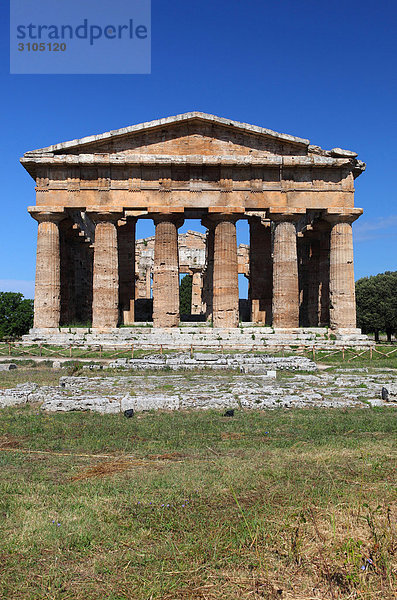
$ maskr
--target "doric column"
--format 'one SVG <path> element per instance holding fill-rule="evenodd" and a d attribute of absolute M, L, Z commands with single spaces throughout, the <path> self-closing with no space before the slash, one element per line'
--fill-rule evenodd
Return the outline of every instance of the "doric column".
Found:
<path fill-rule="evenodd" d="M 308 232 L 309 242 L 309 255 L 307 265 L 307 323 L 303 323 L 310 327 L 317 327 L 319 323 L 320 297 L 320 245 L 318 235 L 313 231 Z"/>
<path fill-rule="evenodd" d="M 301 215 L 276 213 L 269 216 L 275 222 L 273 256 L 273 300 L 272 307 L 273 321 L 273 327 L 278 328 L 295 328 L 299 326 L 299 294 L 297 252 L 296 228 L 295 224 Z"/>
<path fill-rule="evenodd" d="M 237 242 L 236 237 L 236 217 L 231 215 L 221 215 L 218 217 L 213 217 L 214 221 L 213 286 L 213 323 L 214 327 L 225 328 L 237 327 L 239 320 L 239 300 L 238 277 Z"/>
<path fill-rule="evenodd" d="M 107 329 L 117 327 L 119 313 L 118 309 L 119 301 L 118 245 L 116 224 L 121 214 L 106 212 L 102 213 L 97 212 L 89 214 L 96 226 L 95 231 L 94 259 L 93 274 L 93 288 L 92 327 L 95 329 Z"/>
<path fill-rule="evenodd" d="M 262 219 L 259 217 L 253 217 L 249 220 L 250 226 L 250 244 L 249 267 L 249 297 L 251 308 L 251 321 L 257 323 L 271 325 L 272 320 L 271 316 L 272 306 L 272 267 L 271 244 L 271 232 L 270 221 Z"/>
<path fill-rule="evenodd" d="M 193 315 L 200 315 L 202 311 L 202 271 L 197 270 L 193 270 L 192 281 L 192 290 L 191 313 Z"/>
<path fill-rule="evenodd" d="M 60 271 L 61 267 L 60 262 L 60 246 L 59 223 L 66 215 L 60 212 L 41 212 L 31 211 L 31 216 L 38 221 L 37 253 L 36 266 L 35 292 L 34 307 L 34 328 L 57 328 L 60 324 Z"/>
<path fill-rule="evenodd" d="M 320 231 L 319 246 L 319 321 L 318 323 L 320 327 L 329 326 L 330 317 L 329 306 L 329 284 L 330 262 L 330 254 L 329 250 L 330 246 L 330 236 L 329 229 L 325 230 L 324 228 Z"/>
<path fill-rule="evenodd" d="M 330 270 L 329 287 L 330 309 L 330 327 L 333 329 L 356 328 L 356 323 L 355 285 L 354 276 L 353 246 L 352 231 L 352 222 L 357 218 L 358 214 L 346 215 L 333 214 L 325 217 L 331 224 L 330 241 Z"/>
<path fill-rule="evenodd" d="M 211 321 L 213 318 L 213 278 L 214 256 L 214 223 L 206 219 L 201 223 L 208 228 L 206 239 L 206 267 L 203 276 L 203 303 L 205 306 L 205 317 L 207 321 Z"/>
<path fill-rule="evenodd" d="M 183 220 L 174 215 L 159 215 L 153 218 L 156 227 L 155 234 L 154 262 L 153 271 L 153 327 L 177 327 L 180 321 L 179 306 L 179 264 L 178 241 L 178 227 L 182 225 Z"/>
<path fill-rule="evenodd" d="M 120 221 L 117 228 L 118 238 L 119 281 L 119 298 L 122 321 L 126 326 L 134 323 L 135 280 L 135 237 L 136 219 L 129 217 Z"/>

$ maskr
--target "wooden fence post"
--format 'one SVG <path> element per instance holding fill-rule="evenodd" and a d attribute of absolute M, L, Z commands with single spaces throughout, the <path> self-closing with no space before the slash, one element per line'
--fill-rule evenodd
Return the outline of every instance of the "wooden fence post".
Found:
<path fill-rule="evenodd" d="M 344 362 L 345 359 L 345 348 L 343 345 L 342 352 L 342 358 Z"/>
<path fill-rule="evenodd" d="M 69 356 L 71 359 L 72 355 L 72 346 L 70 343 L 69 350 Z"/>
<path fill-rule="evenodd" d="M 39 355 L 41 358 L 42 354 L 42 345 L 40 342 L 39 347 Z"/>
<path fill-rule="evenodd" d="M 373 349 L 371 345 L 370 350 L 370 360 L 372 360 L 373 354 Z"/>
<path fill-rule="evenodd" d="M 131 357 L 133 360 L 134 356 L 134 346 L 132 343 L 131 350 Z"/>
<path fill-rule="evenodd" d="M 8 343 L 9 347 L 9 355 L 11 356 L 12 349 L 11 342 Z"/>

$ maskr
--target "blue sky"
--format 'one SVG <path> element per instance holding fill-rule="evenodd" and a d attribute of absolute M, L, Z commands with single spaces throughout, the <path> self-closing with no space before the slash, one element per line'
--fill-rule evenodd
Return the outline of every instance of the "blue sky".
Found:
<path fill-rule="evenodd" d="M 8 1 L 3 0 L 0 10 L 1 48 L 0 86 L 2 212 L 0 243 L 0 290 L 21 291 L 31 298 L 33 293 L 37 223 L 26 213 L 26 207 L 35 203 L 34 182 L 18 162 L 24 151 L 169 115 L 198 110 L 246 122 L 306 138 L 328 150 L 336 146 L 356 151 L 367 164 L 367 170 L 356 182 L 356 205 L 364 208 L 364 214 L 354 226 L 356 278 L 397 268 L 396 128 L 396 39 L 397 5 L 394 1 L 377 1 L 261 0 L 152 1 L 152 74 L 145 75 L 9 75 Z M 153 226 L 140 224 L 137 235 L 152 235 Z M 247 242 L 248 228 L 241 225 L 238 232 L 240 242 Z M 181 231 L 192 228 L 193 223 L 188 221 Z"/>

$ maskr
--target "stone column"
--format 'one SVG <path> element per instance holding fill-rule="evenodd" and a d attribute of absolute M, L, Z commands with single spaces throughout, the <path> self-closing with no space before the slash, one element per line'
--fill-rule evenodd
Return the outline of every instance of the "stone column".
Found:
<path fill-rule="evenodd" d="M 148 299 L 152 298 L 151 297 L 151 276 L 152 278 L 151 270 L 152 269 L 148 268 L 145 273 L 145 297 Z"/>
<path fill-rule="evenodd" d="M 333 329 L 345 329 L 356 328 L 356 315 L 355 292 L 354 269 L 353 255 L 352 222 L 358 217 L 355 215 L 328 215 L 324 218 L 331 223 L 330 242 L 330 273 L 329 286 L 330 308 L 330 327 Z"/>
<path fill-rule="evenodd" d="M 320 282 L 319 295 L 319 327 L 325 327 L 329 326 L 330 320 L 329 293 L 330 254 L 330 234 L 328 230 L 323 232 L 323 229 L 320 233 L 319 266 L 319 278 Z"/>
<path fill-rule="evenodd" d="M 250 226 L 250 244 L 249 267 L 249 297 L 251 308 L 251 321 L 257 323 L 271 325 L 272 319 L 271 315 L 272 307 L 272 277 L 271 232 L 270 221 L 264 220 L 259 217 L 254 217 L 249 220 Z"/>
<path fill-rule="evenodd" d="M 119 289 L 118 256 L 118 245 L 116 224 L 121 215 L 107 212 L 105 213 L 91 213 L 91 217 L 95 224 L 94 266 L 93 267 L 93 288 L 92 327 L 95 329 L 108 329 L 117 327 L 118 321 Z"/>
<path fill-rule="evenodd" d="M 64 213 L 56 212 L 33 212 L 32 210 L 31 214 L 38 222 L 37 252 L 34 309 L 34 328 L 57 328 L 60 324 L 60 288 L 61 284 L 60 275 L 60 246 L 59 223 L 65 217 Z"/>
<path fill-rule="evenodd" d="M 153 271 L 153 327 L 177 327 L 180 321 L 179 306 L 179 264 L 178 241 L 178 227 L 182 225 L 183 220 L 172 215 L 157 215 L 154 219 L 156 229 L 155 234 L 154 262 Z"/>
<path fill-rule="evenodd" d="M 192 281 L 192 291 L 191 314 L 193 315 L 200 315 L 202 311 L 202 271 L 193 270 Z"/>
<path fill-rule="evenodd" d="M 213 279 L 214 257 L 214 224 L 206 219 L 201 223 L 208 228 L 206 240 L 206 267 L 203 276 L 203 303 L 205 306 L 205 315 L 206 321 L 211 321 L 213 318 Z"/>
<path fill-rule="evenodd" d="M 309 234 L 310 244 L 310 250 L 307 268 L 308 279 L 307 302 L 307 325 L 310 327 L 318 327 L 319 323 L 320 299 L 320 244 L 318 236 L 315 232 L 311 231 Z"/>
<path fill-rule="evenodd" d="M 135 237 L 136 219 L 129 217 L 126 220 L 119 221 L 117 230 L 118 236 L 119 283 L 119 297 L 121 316 L 123 324 L 129 325 L 134 323 L 135 282 Z"/>
<path fill-rule="evenodd" d="M 237 242 L 236 237 L 236 216 L 223 215 L 213 219 L 215 222 L 214 234 L 213 295 L 213 323 L 214 327 L 225 328 L 237 327 L 239 320 L 239 300 L 238 277 Z"/>
<path fill-rule="evenodd" d="M 273 327 L 278 328 L 294 328 L 299 327 L 299 293 L 298 274 L 296 228 L 295 223 L 300 216 L 292 214 L 287 215 L 278 214 L 270 216 L 275 222 L 273 257 L 273 306 L 272 310 L 273 318 Z"/>

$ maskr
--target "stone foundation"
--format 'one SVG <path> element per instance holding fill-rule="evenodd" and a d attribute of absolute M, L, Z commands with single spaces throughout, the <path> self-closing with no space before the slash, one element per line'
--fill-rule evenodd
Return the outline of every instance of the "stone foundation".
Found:
<path fill-rule="evenodd" d="M 23 336 L 23 342 L 27 344 L 38 343 L 56 345 L 94 346 L 98 345 L 115 347 L 132 345 L 135 349 L 142 348 L 148 349 L 163 346 L 167 348 L 214 348 L 243 349 L 282 348 L 313 347 L 321 349 L 325 348 L 350 347 L 369 347 L 375 344 L 362 334 L 360 329 L 352 328 L 334 332 L 326 328 L 294 328 L 284 329 L 256 326 L 248 324 L 235 328 L 214 328 L 199 324 L 179 327 L 163 328 L 155 328 L 148 324 L 141 327 L 129 327 L 109 329 L 107 331 L 82 328 L 61 328 L 57 329 L 33 328 L 28 335 Z"/>

